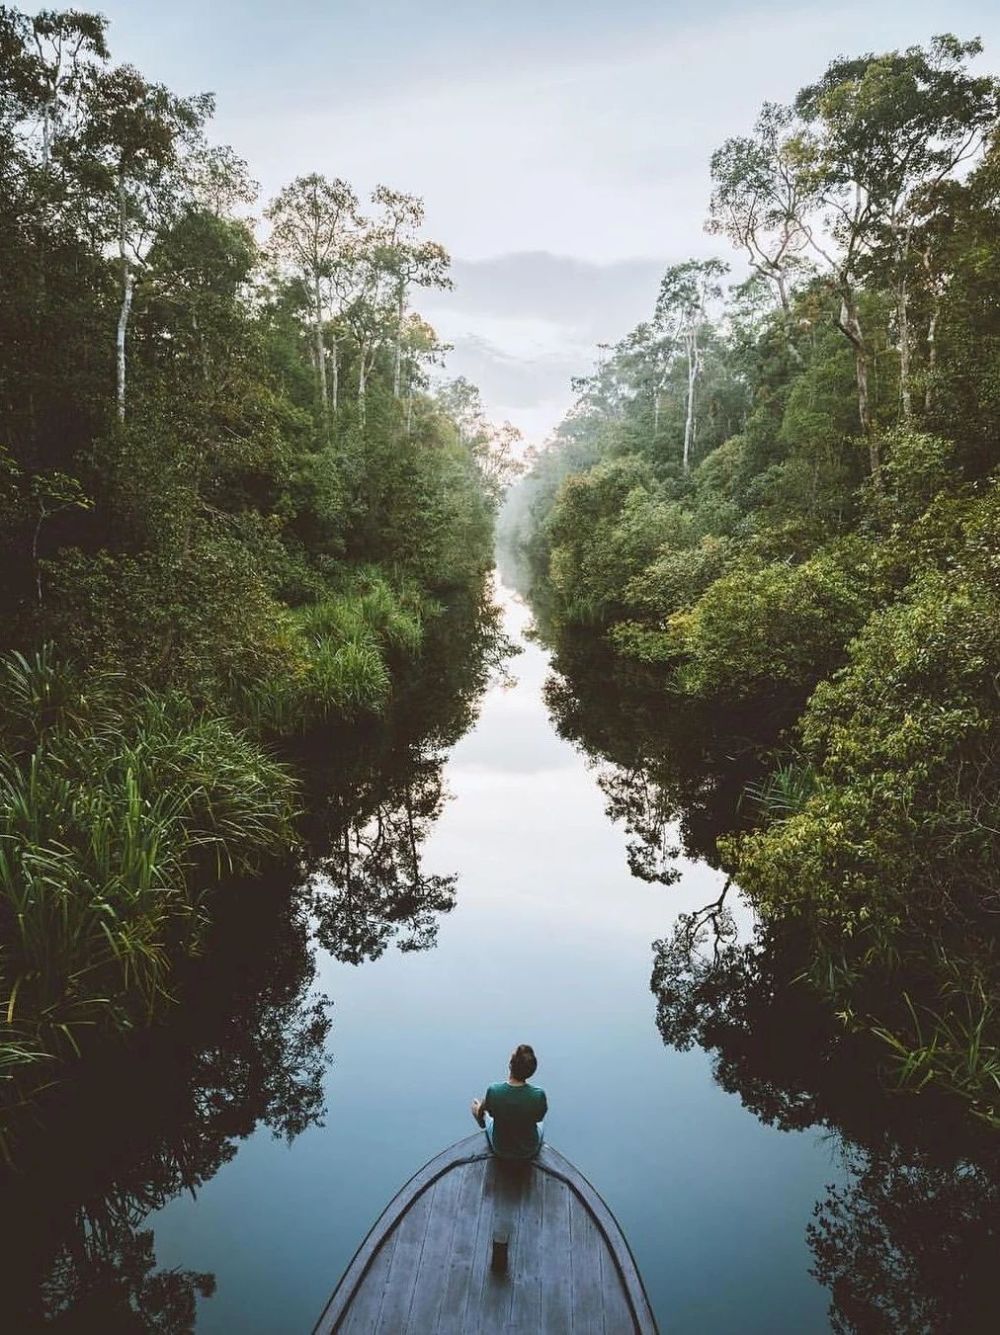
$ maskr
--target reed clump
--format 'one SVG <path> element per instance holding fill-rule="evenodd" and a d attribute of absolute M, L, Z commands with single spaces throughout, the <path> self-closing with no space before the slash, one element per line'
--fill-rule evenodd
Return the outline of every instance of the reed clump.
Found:
<path fill-rule="evenodd" d="M 350 718 L 383 712 L 391 695 L 393 663 L 415 657 L 421 649 L 426 619 L 438 609 L 406 581 L 393 586 L 376 567 L 359 567 L 343 588 L 289 612 L 288 632 L 296 664 L 295 670 L 255 684 L 247 702 L 248 712 L 259 728 L 281 734 L 302 732 L 334 715 Z"/>
<path fill-rule="evenodd" d="M 47 648 L 30 659 L 16 653 L 0 656 L 0 688 L 6 705 L 0 733 L 0 1103 L 26 1098 L 53 1077 L 61 1059 L 79 1054 L 85 1037 L 100 1032 L 123 1033 L 150 1022 L 169 999 L 170 966 L 181 956 L 197 952 L 207 921 L 202 902 L 207 889 L 228 872 L 249 872 L 292 840 L 294 782 L 285 768 L 227 720 L 199 713 L 181 696 L 132 690 L 119 678 L 108 676 L 82 681 Z"/>

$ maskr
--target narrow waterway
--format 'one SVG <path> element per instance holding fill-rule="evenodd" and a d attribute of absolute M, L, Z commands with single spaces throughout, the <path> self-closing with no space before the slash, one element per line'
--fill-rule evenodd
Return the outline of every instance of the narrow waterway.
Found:
<path fill-rule="evenodd" d="M 627 870 L 624 831 L 605 815 L 604 797 L 584 756 L 555 734 L 541 691 L 549 669 L 547 654 L 523 635 L 531 616 L 512 593 L 501 589 L 508 634 L 523 647 L 485 696 L 477 724 L 453 750 L 445 774 L 451 797 L 424 848 L 424 873 L 458 877 L 456 907 L 441 918 L 436 948 L 408 953 L 391 948 L 375 961 L 354 966 L 323 958 L 319 982 L 334 1002 L 324 1121 L 287 1142 L 259 1129 L 196 1194 L 178 1197 L 150 1218 L 158 1265 L 214 1273 L 217 1291 L 199 1303 L 198 1331 L 271 1335 L 307 1331 L 352 1253 L 388 1198 L 425 1159 L 472 1129 L 468 1101 L 504 1071 L 506 1055 L 519 1040 L 534 1043 L 550 1105 L 547 1135 L 595 1183 L 619 1218 L 636 1255 L 662 1327 L 676 1335 L 828 1330 L 827 1294 L 810 1276 L 805 1230 L 825 1184 L 840 1176 L 836 1142 L 820 1132 L 785 1133 L 764 1125 L 714 1082 L 706 1053 L 665 1048 L 657 1029 L 650 977 L 653 941 L 666 935 L 676 914 L 716 898 L 719 877 L 704 865 L 684 863 L 682 880 L 671 888 L 635 880 Z"/>

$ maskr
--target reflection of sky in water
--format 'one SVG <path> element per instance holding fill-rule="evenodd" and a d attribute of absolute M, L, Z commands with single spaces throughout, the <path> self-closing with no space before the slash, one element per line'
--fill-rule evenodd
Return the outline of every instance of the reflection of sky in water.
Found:
<path fill-rule="evenodd" d="M 424 954 L 389 954 L 359 968 L 323 961 L 320 981 L 335 1001 L 327 1126 L 305 1132 L 289 1147 L 259 1133 L 192 1199 L 175 1200 L 155 1218 L 158 1262 L 215 1272 L 218 1294 L 201 1305 L 199 1332 L 287 1332 L 308 1330 L 364 1233 L 395 1190 L 434 1152 L 473 1129 L 467 1102 L 502 1073 L 513 1044 L 532 1041 L 541 1057 L 537 1080 L 550 1094 L 549 1138 L 597 1184 L 625 1228 L 664 1328 L 676 1333 L 826 1331 L 826 1295 L 809 1277 L 804 1230 L 825 1183 L 836 1176 L 833 1147 L 817 1133 L 791 1134 L 766 1128 L 713 1082 L 705 1053 L 666 1050 L 654 1023 L 651 942 L 668 933 L 674 914 L 716 898 L 721 878 L 705 865 L 687 863 L 676 887 L 651 886 L 628 876 L 624 832 L 606 819 L 602 794 L 582 755 L 556 737 L 540 694 L 548 670 L 546 653 L 529 641 L 508 666 L 514 683 L 494 685 L 485 698 L 477 726 L 453 751 L 445 775 L 452 796 L 426 846 L 425 873 L 459 873 L 458 906 L 441 924 L 438 948 Z M 519 635 L 529 618 L 525 608 L 511 598 L 506 609 L 510 634 Z"/>

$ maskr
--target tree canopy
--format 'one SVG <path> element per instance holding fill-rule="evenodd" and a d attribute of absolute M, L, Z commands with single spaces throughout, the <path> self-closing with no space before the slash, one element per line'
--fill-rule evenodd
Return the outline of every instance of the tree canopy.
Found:
<path fill-rule="evenodd" d="M 945 1090 L 977 1118 L 1000 1123 L 997 903 L 998 815 L 997 463 L 1000 83 L 972 69 L 981 45 L 942 35 L 925 47 L 837 60 L 789 106 L 766 104 L 749 135 L 729 139 L 713 156 L 708 231 L 735 244 L 751 272 L 722 295 L 723 261 L 692 261 L 668 269 L 651 319 L 610 349 L 505 509 L 505 533 L 527 555 L 538 609 L 577 682 L 580 631 L 697 732 L 679 760 L 660 756 L 660 811 L 680 815 L 714 790 L 730 800 L 712 805 L 711 839 L 697 820 L 698 846 L 734 875 L 767 925 L 796 927 L 798 967 L 846 1029 L 876 1038 L 884 1080 L 908 1091 Z"/>

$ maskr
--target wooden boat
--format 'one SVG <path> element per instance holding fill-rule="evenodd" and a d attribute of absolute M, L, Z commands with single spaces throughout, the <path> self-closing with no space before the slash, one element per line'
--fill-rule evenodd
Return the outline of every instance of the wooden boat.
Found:
<path fill-rule="evenodd" d="M 353 1258 L 316 1326 L 314 1335 L 374 1335 L 432 1335 L 505 1332 L 545 1335 L 656 1335 L 657 1327 L 642 1281 L 619 1225 L 598 1193 L 570 1162 L 546 1144 L 534 1160 L 522 1164 L 499 1160 L 490 1153 L 482 1134 L 458 1142 L 426 1164 L 391 1201 Z"/>

